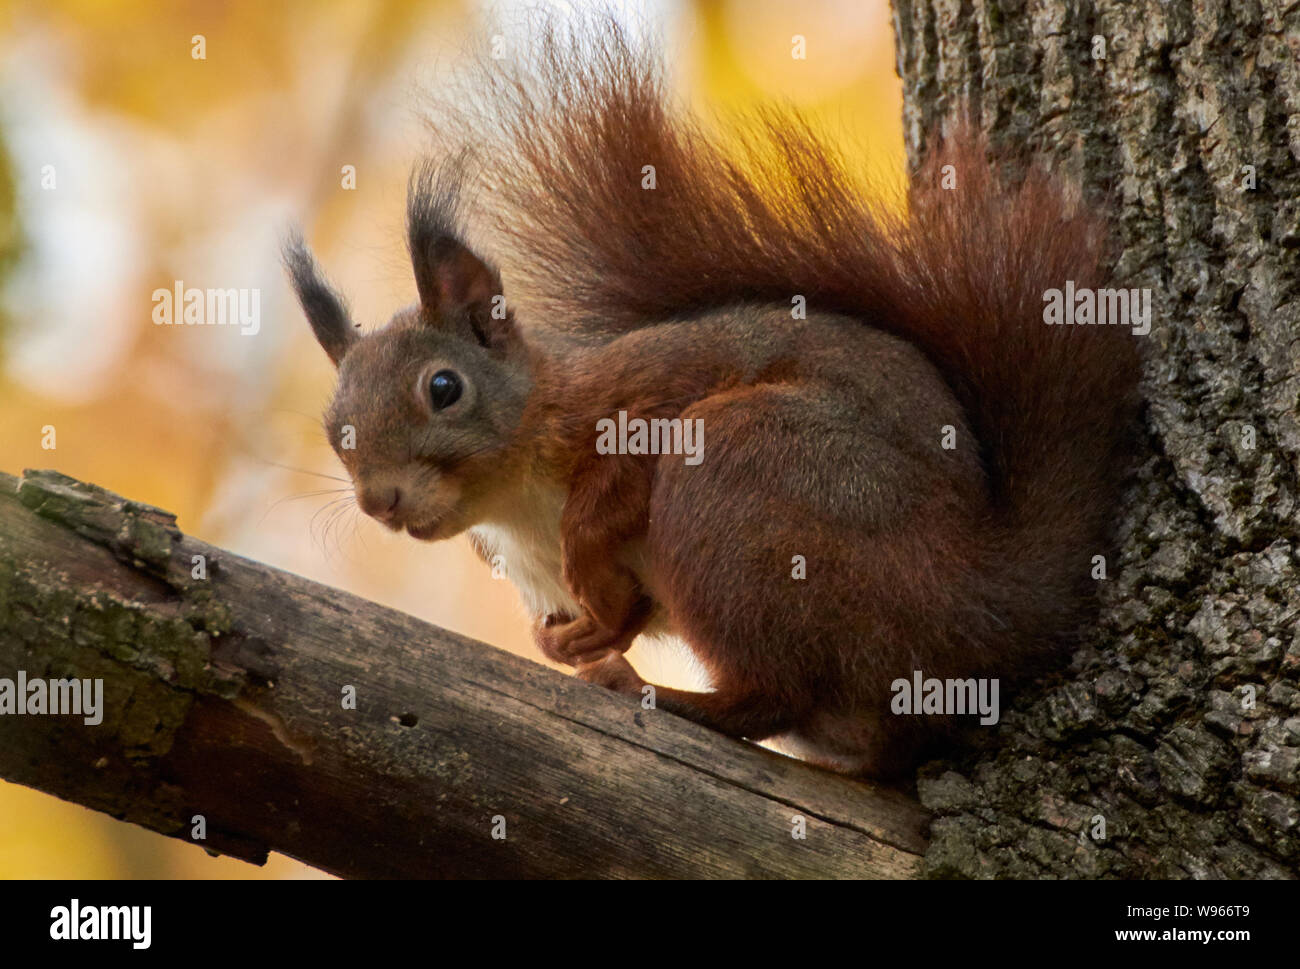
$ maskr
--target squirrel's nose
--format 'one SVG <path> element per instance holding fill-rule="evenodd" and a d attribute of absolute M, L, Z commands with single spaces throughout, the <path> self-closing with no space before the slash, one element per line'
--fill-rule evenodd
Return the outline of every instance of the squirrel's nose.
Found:
<path fill-rule="evenodd" d="M 390 523 L 398 516 L 403 496 L 401 490 L 395 486 L 363 489 L 358 496 L 358 502 L 365 513 L 385 523 Z"/>

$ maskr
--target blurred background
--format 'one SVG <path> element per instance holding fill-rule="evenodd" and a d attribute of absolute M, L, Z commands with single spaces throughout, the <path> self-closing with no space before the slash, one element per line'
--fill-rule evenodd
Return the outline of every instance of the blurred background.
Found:
<path fill-rule="evenodd" d="M 424 146 L 419 98 L 490 23 L 523 23 L 521 11 L 539 7 L 573 10 L 598 4 L 438 0 L 44 0 L 28 3 L 0 0 L 0 472 L 47 466 L 178 513 L 181 528 L 200 538 L 540 661 L 512 586 L 493 579 L 462 538 L 437 545 L 418 544 L 332 502 L 340 470 L 318 423 L 334 377 L 282 278 L 277 252 L 284 228 L 297 221 L 364 327 L 375 326 L 415 298 L 402 235 L 406 174 Z M 659 32 L 679 95 L 705 110 L 776 98 L 797 103 L 843 137 L 853 159 L 882 178 L 902 171 L 901 85 L 895 73 L 888 0 L 628 0 L 599 4 Z M 0 878 L 326 877 L 280 855 L 260 869 L 0 780 Z M 261 289 L 261 329 L 253 336 L 232 327 L 155 326 L 152 293 L 178 280 L 192 287 Z M 629 658 L 653 682 L 680 683 L 686 672 L 634 651 Z M 807 59 L 792 58 L 792 36 L 806 37 Z M 56 449 L 41 447 L 45 425 L 56 427 Z"/>

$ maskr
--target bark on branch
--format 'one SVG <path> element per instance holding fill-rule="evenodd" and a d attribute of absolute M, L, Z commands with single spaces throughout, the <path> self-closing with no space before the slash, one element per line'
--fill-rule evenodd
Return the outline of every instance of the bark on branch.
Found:
<path fill-rule="evenodd" d="M 1082 181 L 1086 199 L 1112 213 L 1119 281 L 1152 291 L 1151 333 L 1143 339 L 1146 408 L 1140 466 L 1117 518 L 1121 553 L 1109 566 L 1099 627 L 1058 680 L 1008 705 L 986 751 L 930 766 L 918 780 L 919 798 L 934 814 L 925 874 L 943 877 L 1284 878 L 1300 876 L 1300 322 L 1300 9 L 1293 0 L 1234 3 L 1221 0 L 892 0 L 908 153 L 916 161 L 934 130 L 967 115 L 986 133 L 1000 160 L 1031 148 Z"/>
<path fill-rule="evenodd" d="M 0 776 L 189 841 L 197 814 L 206 820 L 205 848 L 260 862 L 274 849 L 341 876 L 414 877 L 735 876 L 912 877 L 924 848 L 925 813 L 900 793 L 849 780 L 712 733 L 694 724 L 367 601 L 215 548 L 180 533 L 171 514 L 52 472 L 26 472 L 21 480 L 0 473 L 0 679 L 103 678 L 103 722 L 93 726 L 72 715 L 0 715 Z M 355 687 L 356 709 L 344 708 L 344 687 Z M 805 818 L 806 838 L 793 837 L 796 816 Z M 200 555 L 207 577 L 195 578 Z"/>

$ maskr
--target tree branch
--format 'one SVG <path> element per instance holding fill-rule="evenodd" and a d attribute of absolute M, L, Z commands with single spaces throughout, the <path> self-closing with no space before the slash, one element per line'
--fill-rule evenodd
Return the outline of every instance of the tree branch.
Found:
<path fill-rule="evenodd" d="M 72 715 L 0 715 L 0 776 L 189 841 L 199 814 L 207 827 L 204 848 L 260 862 L 274 849 L 339 875 L 367 877 L 912 877 L 924 847 L 925 813 L 901 793 L 842 778 L 740 742 L 370 602 L 214 548 L 178 532 L 173 515 L 52 472 L 26 472 L 21 480 L 0 473 L 0 679 L 100 678 L 103 682 L 102 724 Z M 806 818 L 806 839 L 792 837 L 795 816 Z M 355 687 L 355 709 L 344 708 L 345 687 Z"/>

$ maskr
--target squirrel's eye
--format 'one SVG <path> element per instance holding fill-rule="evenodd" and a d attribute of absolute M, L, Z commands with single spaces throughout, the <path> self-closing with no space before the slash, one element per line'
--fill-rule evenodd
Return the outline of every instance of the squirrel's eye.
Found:
<path fill-rule="evenodd" d="M 437 372 L 430 378 L 429 385 L 430 399 L 435 410 L 443 409 L 454 403 L 461 395 L 463 387 L 460 377 L 452 370 L 442 370 Z"/>

